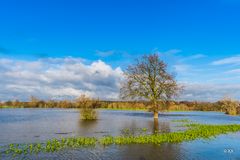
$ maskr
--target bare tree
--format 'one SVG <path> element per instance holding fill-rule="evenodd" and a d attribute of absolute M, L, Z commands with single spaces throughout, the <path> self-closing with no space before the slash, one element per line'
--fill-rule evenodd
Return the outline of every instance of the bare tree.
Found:
<path fill-rule="evenodd" d="M 167 72 L 167 66 L 160 58 L 158 54 L 152 54 L 150 55 L 145 55 L 139 59 L 136 60 L 136 64 L 128 66 L 128 67 L 124 73 L 125 79 L 127 80 L 123 83 L 120 94 L 123 99 L 140 100 L 147 100 L 151 102 L 151 106 L 150 110 L 154 112 L 154 119 L 158 119 L 158 112 L 163 106 L 158 104 L 164 104 L 175 95 L 177 95 L 180 88 L 177 84 L 175 80 L 173 75 Z"/>

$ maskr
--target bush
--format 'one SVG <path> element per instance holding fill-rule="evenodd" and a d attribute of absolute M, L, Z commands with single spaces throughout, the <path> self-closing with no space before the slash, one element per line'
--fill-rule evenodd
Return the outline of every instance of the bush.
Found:
<path fill-rule="evenodd" d="M 82 108 L 81 110 L 80 108 L 81 119 L 84 120 L 96 120 L 97 118 L 97 113 L 95 109 L 89 108 Z"/>
<path fill-rule="evenodd" d="M 98 100 L 91 99 L 85 95 L 81 95 L 78 99 L 77 97 L 76 103 L 80 109 L 81 119 L 84 120 L 96 120 L 97 118 L 97 113 L 95 109 L 98 107 L 99 107 L 100 104 Z"/>
<path fill-rule="evenodd" d="M 240 113 L 238 113 L 239 107 L 239 102 L 236 101 L 229 98 L 224 98 L 224 99 L 218 102 L 221 107 L 224 112 L 225 110 L 225 113 L 231 115 L 236 115 Z"/>

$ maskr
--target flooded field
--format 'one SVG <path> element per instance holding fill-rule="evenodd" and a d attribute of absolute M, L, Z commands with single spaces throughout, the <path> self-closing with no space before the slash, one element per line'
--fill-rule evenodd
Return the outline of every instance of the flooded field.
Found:
<path fill-rule="evenodd" d="M 186 119 L 197 123 L 218 124 L 240 124 L 240 116 L 228 116 L 222 113 L 216 112 L 172 112 L 161 113 L 159 116 L 159 121 L 157 125 L 153 121 L 151 113 L 139 111 L 122 111 L 100 110 L 98 112 L 98 120 L 86 122 L 80 120 L 80 114 L 79 110 L 73 109 L 0 109 L 0 146 L 5 146 L 14 143 L 22 144 L 39 142 L 40 143 L 53 138 L 85 136 L 92 137 L 101 137 L 109 135 L 115 136 L 123 134 L 124 129 L 128 129 L 131 134 L 138 134 L 138 128 L 145 128 L 148 134 L 154 133 L 156 129 L 163 133 L 183 130 L 184 128 L 179 126 L 179 120 Z M 86 147 L 75 149 L 67 149 L 53 153 L 44 153 L 27 155 L 23 155 L 19 157 L 14 157 L 17 159 L 81 159 L 85 160 L 88 159 L 93 160 L 98 159 L 109 160 L 113 159 L 122 160 L 145 160 L 174 159 L 240 159 L 240 145 L 239 140 L 240 136 L 239 132 L 234 134 L 222 135 L 210 140 L 198 140 L 176 144 L 167 144 L 167 143 L 160 145 L 144 144 L 140 145 L 133 144 L 129 145 L 117 145 L 103 146 L 99 145 L 92 147 Z M 1 159 L 7 159 L 11 157 L 6 155 L 2 155 Z"/>

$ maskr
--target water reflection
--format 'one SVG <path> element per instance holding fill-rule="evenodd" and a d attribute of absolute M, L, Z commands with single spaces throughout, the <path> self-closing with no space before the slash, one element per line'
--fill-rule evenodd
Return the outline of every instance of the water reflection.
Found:
<path fill-rule="evenodd" d="M 93 148 L 84 148 L 72 150 L 64 150 L 56 153 L 47 153 L 35 155 L 36 154 L 27 155 L 23 158 L 24 157 L 17 157 L 17 159 L 49 159 L 66 160 L 70 159 L 87 160 L 166 160 L 164 159 L 171 160 L 182 160 L 189 159 L 182 150 L 180 144 L 165 144 L 161 145 L 127 145 L 117 146 L 113 145 L 107 147 L 97 146 Z M 5 159 L 8 157 L 4 157 Z"/>
<path fill-rule="evenodd" d="M 163 133 L 167 133 L 171 132 L 170 122 L 160 122 L 159 125 L 159 132 Z"/>
<path fill-rule="evenodd" d="M 158 133 L 166 133 L 171 132 L 170 122 L 165 121 L 161 121 L 158 119 L 154 119 L 153 121 L 149 121 L 149 126 L 153 126 L 150 128 L 152 128 L 152 132 L 153 134 Z"/>
<path fill-rule="evenodd" d="M 151 160 L 174 159 L 183 159 L 183 155 L 181 155 L 180 150 L 180 145 L 176 144 L 165 144 L 161 145 L 129 145 L 116 147 L 112 147 L 112 152 L 116 153 L 114 159 L 121 160 Z M 115 148 L 115 152 L 114 150 Z"/>
<path fill-rule="evenodd" d="M 96 129 L 98 124 L 98 120 L 82 120 L 81 117 L 80 112 L 79 110 L 79 115 L 78 124 L 77 129 L 78 127 L 78 132 L 84 135 L 88 135 L 86 134 L 91 133 L 95 132 L 95 128 Z"/>
<path fill-rule="evenodd" d="M 121 135 L 126 136 L 134 135 L 138 135 L 140 133 L 139 130 L 140 128 L 137 127 L 137 122 L 135 121 L 131 121 L 131 123 L 126 123 L 120 131 L 121 133 Z"/>

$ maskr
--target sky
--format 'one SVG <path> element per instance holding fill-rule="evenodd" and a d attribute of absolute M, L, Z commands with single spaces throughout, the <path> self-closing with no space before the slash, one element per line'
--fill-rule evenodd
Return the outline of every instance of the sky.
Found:
<path fill-rule="evenodd" d="M 133 63 L 135 59 L 145 54 L 156 53 L 168 64 L 169 72 L 174 73 L 179 84 L 184 85 L 184 92 L 176 99 L 183 100 L 216 101 L 226 96 L 240 100 L 240 20 L 240 1 L 236 0 L 130 0 L 113 1 L 107 0 L 99 1 L 90 0 L 0 0 L 0 100 L 7 100 L 11 99 L 28 100 L 31 95 L 44 99 L 73 98 L 81 94 L 86 94 L 92 97 L 97 97 L 116 101 L 123 78 L 122 74 L 128 65 Z"/>

